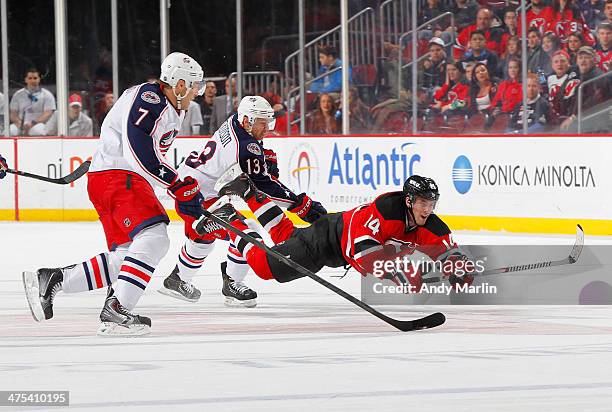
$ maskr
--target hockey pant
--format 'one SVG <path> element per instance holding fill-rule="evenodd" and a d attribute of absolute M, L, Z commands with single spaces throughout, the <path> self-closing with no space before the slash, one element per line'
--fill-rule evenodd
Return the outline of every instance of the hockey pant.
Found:
<path fill-rule="evenodd" d="M 272 249 L 289 258 L 300 265 L 314 272 L 318 272 L 324 266 L 311 251 L 304 231 L 295 228 L 290 220 L 286 217 L 284 213 L 274 202 L 267 198 L 260 202 L 253 197 L 246 202 L 259 222 L 270 235 L 275 245 Z M 282 283 L 291 281 L 305 276 L 293 268 L 268 255 L 265 251 L 250 243 L 234 233 L 230 232 L 231 239 L 236 248 L 241 255 L 246 257 L 248 264 L 259 277 L 266 280 L 274 279 Z M 236 219 L 230 223 L 245 233 L 263 242 L 260 235 L 255 231 L 247 226 L 243 221 Z"/>

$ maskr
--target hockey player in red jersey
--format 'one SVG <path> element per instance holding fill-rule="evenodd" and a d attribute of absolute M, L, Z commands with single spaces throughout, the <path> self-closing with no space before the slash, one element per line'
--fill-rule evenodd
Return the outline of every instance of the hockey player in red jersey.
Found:
<path fill-rule="evenodd" d="M 94 156 L 88 176 L 88 193 L 102 223 L 109 251 L 97 255 L 81 263 L 61 268 L 42 268 L 34 272 L 23 272 L 23 280 L 29 305 L 35 320 L 42 321 L 53 317 L 53 301 L 57 292 L 73 293 L 109 287 L 109 292 L 100 316 L 101 324 L 97 334 L 106 335 L 142 335 L 150 332 L 151 319 L 130 313 L 144 292 L 158 263 L 168 251 L 170 241 L 166 229 L 169 218 L 154 192 L 153 186 L 165 188 L 176 201 L 182 213 L 196 217 L 200 216 L 202 199 L 197 181 L 191 178 L 180 179 L 176 170 L 171 167 L 165 156 L 180 128 L 185 115 L 184 109 L 201 90 L 203 70 L 195 60 L 183 53 L 171 53 L 162 62 L 160 80 L 141 84 L 125 91 L 112 108 L 103 122 L 98 149 Z M 114 289 L 109 286 L 116 281 Z"/>
<path fill-rule="evenodd" d="M 179 175 L 184 178 L 190 177 L 198 181 L 204 200 L 204 207 L 208 207 L 217 200 L 217 192 L 213 189 L 217 181 L 231 165 L 238 163 L 241 171 L 247 173 L 257 189 L 268 195 L 277 204 L 296 214 L 306 222 L 313 222 L 327 212 L 319 202 L 311 200 L 305 193 L 296 195 L 279 181 L 276 154 L 263 146 L 263 140 L 267 132 L 274 129 L 274 112 L 268 101 L 260 96 L 245 96 L 239 104 L 237 113 L 224 122 L 207 143 L 201 153 L 195 152 L 178 169 Z M 215 239 L 220 238 L 230 240 L 224 228 L 214 235 L 199 236 L 191 227 L 195 219 L 178 211 L 185 222 L 185 234 L 187 238 L 178 256 L 177 262 L 171 274 L 165 279 L 159 293 L 195 303 L 202 294 L 190 281 L 204 263 L 205 259 L 215 246 Z M 222 293 L 225 297 L 225 304 L 229 306 L 252 307 L 256 305 L 257 293 L 243 283 L 249 268 L 246 260 L 237 250 L 234 243 L 229 243 L 227 261 L 220 264 L 223 281 Z"/>
<path fill-rule="evenodd" d="M 407 179 L 402 190 L 383 194 L 370 203 L 345 212 L 329 214 L 319 219 L 307 228 L 295 228 L 289 219 L 283 215 L 282 211 L 252 184 L 246 175 L 241 175 L 220 189 L 219 195 L 238 196 L 245 200 L 263 227 L 267 229 L 275 245 L 273 249 L 316 274 L 323 266 L 340 267 L 348 264 L 364 275 L 371 273 L 376 260 L 412 253 L 417 250 L 427 255 L 433 260 L 456 260 L 466 258 L 451 238 L 450 228 L 433 212 L 439 197 L 438 187 L 432 179 L 414 175 Z M 280 282 L 287 282 L 304 276 L 296 270 L 268 255 L 262 250 L 232 232 L 230 236 L 238 249 L 258 276 L 264 279 L 274 279 Z M 212 213 L 229 222 L 233 226 L 254 237 L 261 239 L 260 235 L 246 226 L 231 204 L 226 203 Z M 215 223 L 203 216 L 197 224 L 197 231 L 206 232 L 214 231 Z M 451 281 L 462 283 L 471 280 L 469 276 L 461 278 L 447 272 Z M 419 290 L 421 279 L 417 272 L 409 282 Z"/>

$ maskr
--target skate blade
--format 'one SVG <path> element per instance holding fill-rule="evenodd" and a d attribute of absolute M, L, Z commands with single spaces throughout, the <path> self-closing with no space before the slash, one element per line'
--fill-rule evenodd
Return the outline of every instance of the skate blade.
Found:
<path fill-rule="evenodd" d="M 140 325 L 122 326 L 118 324 L 111 322 L 101 322 L 97 332 L 97 336 L 122 337 L 142 336 L 151 333 L 151 328 L 147 325 Z"/>
<path fill-rule="evenodd" d="M 40 322 L 44 321 L 45 317 L 43 309 L 40 301 L 39 292 L 39 287 L 38 276 L 36 272 L 27 272 L 23 271 L 22 276 L 27 302 L 32 315 L 35 321 Z"/>
<path fill-rule="evenodd" d="M 241 308 L 251 308 L 256 307 L 257 303 L 256 299 L 244 300 L 239 300 L 232 297 L 228 297 L 226 296 L 225 298 L 224 305 L 228 307 Z"/>
<path fill-rule="evenodd" d="M 214 191 L 218 193 L 220 189 L 224 187 L 228 183 L 232 181 L 244 172 L 243 171 L 238 163 L 237 162 L 221 175 L 215 184 Z"/>
<path fill-rule="evenodd" d="M 198 302 L 199 298 L 197 299 L 192 299 L 188 298 L 177 292 L 170 289 L 168 289 L 162 286 L 161 288 L 157 290 L 159 293 L 167 296 L 192 303 L 194 303 Z"/>

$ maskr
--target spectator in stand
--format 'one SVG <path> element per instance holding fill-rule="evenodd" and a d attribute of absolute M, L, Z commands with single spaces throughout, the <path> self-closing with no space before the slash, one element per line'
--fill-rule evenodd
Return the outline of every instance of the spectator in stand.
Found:
<path fill-rule="evenodd" d="M 492 28 L 491 24 L 492 20 L 492 14 L 490 10 L 485 8 L 482 8 L 477 12 L 476 23 L 467 27 L 460 32 L 456 39 L 456 43 L 453 47 L 453 55 L 455 60 L 459 60 L 466 52 L 470 46 L 472 32 L 478 30 L 485 36 L 485 48 L 498 55 L 503 54 L 504 51 L 501 44 L 503 31 L 498 28 Z"/>
<path fill-rule="evenodd" d="M 82 98 L 78 93 L 74 93 L 69 96 L 68 119 L 69 124 L 68 129 L 68 136 L 93 136 L 93 120 L 82 111 Z M 46 128 L 47 135 L 52 135 L 54 136 L 58 134 L 57 122 L 58 114 L 56 110 L 47 123 Z"/>
<path fill-rule="evenodd" d="M 461 60 L 463 67 L 465 68 L 467 63 L 471 62 L 484 63 L 487 67 L 489 72 L 495 75 L 497 74 L 498 66 L 498 58 L 496 54 L 486 48 L 486 42 L 485 33 L 480 30 L 474 30 L 470 36 L 470 47 Z"/>
<path fill-rule="evenodd" d="M 217 89 L 215 83 L 212 81 L 207 81 L 205 85 L 205 90 L 204 95 L 196 100 L 200 107 L 200 111 L 202 119 L 202 124 L 200 128 L 200 133 L 206 134 L 210 133 L 210 124 L 214 99 L 216 97 Z"/>
<path fill-rule="evenodd" d="M 46 124 L 56 109 L 56 102 L 52 93 L 44 88 L 40 87 L 40 72 L 35 68 L 26 69 L 25 80 L 26 86 L 16 92 L 11 98 L 9 107 L 10 121 L 10 133 L 12 136 L 21 135 L 26 135 L 35 136 L 46 135 Z"/>
<path fill-rule="evenodd" d="M 109 92 L 110 93 L 105 93 L 100 104 L 96 106 L 98 109 L 96 121 L 97 121 L 98 127 L 100 129 L 105 118 L 112 107 L 114 105 L 115 101 L 113 93 Z"/>
<path fill-rule="evenodd" d="M 580 9 L 582 13 L 584 19 L 587 24 L 591 29 L 595 29 L 599 23 L 605 20 L 605 15 L 604 11 L 605 1 L 603 0 L 582 0 L 580 3 Z"/>
<path fill-rule="evenodd" d="M 342 62 L 338 56 L 338 52 L 336 48 L 328 45 L 319 49 L 319 61 L 321 65 L 317 73 L 317 77 L 325 75 L 311 84 L 310 91 L 316 93 L 339 93 L 342 88 L 342 70 L 338 70 L 333 73 L 326 75 L 324 74 L 336 69 L 342 67 Z M 349 83 L 351 80 L 351 70 L 349 67 Z"/>
<path fill-rule="evenodd" d="M 83 98 L 77 93 L 72 93 L 68 99 L 68 136 L 93 136 L 93 120 L 83 112 Z M 53 136 L 57 135 L 57 111 L 55 111 L 47 123 L 47 134 Z"/>
<path fill-rule="evenodd" d="M 604 8 L 604 19 L 602 22 L 612 23 L 612 0 L 606 0 L 606 2 Z"/>
<path fill-rule="evenodd" d="M 556 125 L 560 125 L 563 130 L 567 129 L 572 121 L 572 117 L 576 111 L 576 91 L 580 81 L 578 73 L 570 68 L 569 57 L 568 53 L 564 50 L 558 50 L 553 54 L 552 63 L 553 73 L 547 77 L 548 89 L 548 98 L 551 105 L 552 123 Z"/>
<path fill-rule="evenodd" d="M 506 49 L 509 38 L 518 36 L 517 25 L 517 12 L 513 9 L 507 9 L 504 13 L 504 21 L 502 38 L 501 43 L 502 43 L 501 48 L 507 53 Z"/>
<path fill-rule="evenodd" d="M 213 102 L 212 111 L 210 119 L 210 123 L 208 132 L 211 135 L 221 126 L 234 111 L 235 102 L 237 94 L 236 79 L 235 77 L 230 80 L 228 76 L 225 82 L 225 92 L 226 94 L 214 97 Z"/>
<path fill-rule="evenodd" d="M 192 136 L 199 135 L 204 132 L 201 127 L 203 124 L 203 119 L 201 113 L 200 105 L 192 100 L 189 105 L 187 110 L 179 132 L 179 136 Z"/>
<path fill-rule="evenodd" d="M 547 53 L 543 51 L 541 44 L 541 33 L 537 28 L 531 27 L 528 31 L 527 37 L 528 47 L 527 67 L 529 72 L 538 74 L 540 76 L 544 76 L 541 84 L 545 84 L 545 74 L 550 72 L 550 57 Z"/>
<path fill-rule="evenodd" d="M 540 133 L 545 131 L 550 121 L 550 106 L 546 98 L 541 95 L 541 87 L 538 76 L 532 72 L 527 75 L 527 124 L 529 133 Z M 519 105 L 515 107 L 510 117 L 508 132 L 522 132 L 523 128 L 523 120 L 525 112 L 521 101 Z"/>
<path fill-rule="evenodd" d="M 474 0 L 454 0 L 454 5 L 453 3 L 449 11 L 452 12 L 454 16 L 454 20 L 456 27 L 456 32 L 460 32 L 464 29 L 472 24 L 476 19 L 476 17 L 479 7 L 478 3 Z"/>
<path fill-rule="evenodd" d="M 522 101 L 522 89 L 520 69 L 521 62 L 518 58 L 514 57 L 508 60 L 506 70 L 508 74 L 508 78 L 500 83 L 491 104 L 493 118 L 501 114 L 510 114 Z"/>
<path fill-rule="evenodd" d="M 429 42 L 429 52 L 428 57 L 423 60 L 421 69 L 419 71 L 421 78 L 419 82 L 422 88 L 428 89 L 432 93 L 435 88 L 439 87 L 444 83 L 446 76 L 446 54 L 444 50 L 444 41 L 438 37 L 433 37 Z"/>
<path fill-rule="evenodd" d="M 319 101 L 318 108 L 311 112 L 307 122 L 307 132 L 311 134 L 323 135 L 328 134 L 335 134 L 341 132 L 340 124 L 337 118 L 336 119 L 337 106 L 331 96 L 325 92 L 319 95 Z"/>
<path fill-rule="evenodd" d="M 546 5 L 546 0 L 531 0 L 531 8 L 527 11 L 526 15 L 527 27 L 532 28 L 537 28 L 542 35 L 545 33 L 545 29 L 546 23 L 552 19 L 553 14 L 553 10 L 551 6 Z M 522 33 L 521 21 L 520 14 L 517 20 L 517 33 Z"/>
<path fill-rule="evenodd" d="M 477 62 L 471 62 L 461 66 L 460 69 L 462 68 L 465 74 L 465 78 L 468 84 L 470 84 L 473 78 L 473 73 L 476 63 Z"/>
<path fill-rule="evenodd" d="M 439 0 L 427 0 L 424 8 L 419 7 L 420 10 L 418 16 L 418 25 L 420 26 L 427 22 L 444 13 L 444 11 L 439 3 Z"/>
<path fill-rule="evenodd" d="M 567 51 L 570 57 L 570 65 L 574 66 L 576 63 L 577 53 L 580 48 L 584 46 L 584 39 L 580 33 L 573 33 L 568 36 L 567 45 Z"/>
<path fill-rule="evenodd" d="M 612 46 L 612 23 L 607 22 L 603 22 L 598 25 L 597 32 L 598 42 L 595 48 L 595 50 L 598 56 L 598 67 L 604 72 L 608 72 L 612 66 L 612 54 L 611 50 Z"/>
<path fill-rule="evenodd" d="M 474 68 L 472 79 L 470 83 L 470 89 L 468 103 L 468 109 L 471 115 L 479 113 L 487 114 L 491 106 L 493 99 L 497 92 L 497 81 L 491 74 L 485 63 L 477 63 Z"/>
<path fill-rule="evenodd" d="M 508 38 L 506 46 L 506 52 L 503 59 L 499 61 L 498 67 L 496 72 L 501 74 L 501 79 L 508 79 L 508 62 L 512 59 L 517 59 L 520 61 L 521 57 L 520 52 L 520 40 L 517 36 L 513 36 Z"/>
<path fill-rule="evenodd" d="M 469 85 L 468 81 L 464 80 L 458 63 L 449 62 L 446 66 L 446 76 L 445 83 L 434 93 L 433 102 L 430 108 L 437 112 L 448 114 L 458 114 L 463 112 L 468 100 L 469 90 Z M 473 64 L 470 68 L 473 69 Z"/>
<path fill-rule="evenodd" d="M 580 32 L 583 36 L 586 45 L 595 45 L 595 40 L 587 24 L 586 24 L 578 7 L 574 5 L 573 0 L 553 0 L 553 13 L 550 20 L 546 21 L 545 32 L 552 32 L 559 38 L 561 45 L 565 46 L 568 40 L 568 36 L 573 33 Z"/>
<path fill-rule="evenodd" d="M 611 82 L 609 78 L 603 78 L 583 85 L 581 93 L 582 95 L 582 109 L 583 111 L 602 103 L 611 97 Z M 580 83 L 584 83 L 604 74 L 597 66 L 595 60 L 597 55 L 593 48 L 586 46 L 582 46 L 577 53 L 577 63 L 580 79 Z M 561 124 L 561 130 L 567 130 L 575 123 L 578 106 L 576 100 L 575 110 L 568 119 Z M 578 87 L 580 86 L 576 86 L 576 99 L 577 101 Z"/>
<path fill-rule="evenodd" d="M 552 58 L 554 54 L 560 49 L 560 43 L 558 38 L 552 33 L 548 33 L 542 37 L 542 48 L 543 52 L 547 55 L 550 65 L 544 71 L 547 77 L 552 71 Z M 545 93 L 547 96 L 547 89 Z"/>
<path fill-rule="evenodd" d="M 351 87 L 349 94 L 349 115 L 350 131 L 353 133 L 367 133 L 370 129 L 373 121 L 370 113 L 370 109 L 360 98 L 358 90 L 356 87 Z M 344 113 L 340 102 L 338 111 L 336 113 L 336 117 L 340 123 L 342 116 Z"/>

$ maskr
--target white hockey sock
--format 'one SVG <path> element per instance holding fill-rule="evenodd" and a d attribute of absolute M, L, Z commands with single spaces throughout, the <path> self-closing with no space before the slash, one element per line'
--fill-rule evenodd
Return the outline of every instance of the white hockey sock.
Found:
<path fill-rule="evenodd" d="M 129 310 L 133 309 L 144 292 L 159 261 L 164 257 L 168 250 L 170 241 L 168 237 L 165 224 L 160 224 L 145 229 L 135 236 L 121 267 L 115 289 L 115 294 L 122 306 Z"/>
<path fill-rule="evenodd" d="M 127 252 L 127 247 L 121 247 L 112 252 L 102 253 L 84 262 L 63 269 L 64 277 L 62 285 L 62 290 L 66 293 L 75 293 L 103 288 L 108 286 L 117 280 L 120 266 Z"/>
<path fill-rule="evenodd" d="M 245 258 L 241 255 L 235 247 L 231 242 L 227 255 L 227 267 L 226 271 L 227 275 L 232 279 L 237 282 L 242 282 L 246 276 L 248 272 L 249 268 L 248 264 Z"/>
<path fill-rule="evenodd" d="M 198 243 L 190 239 L 187 239 L 178 256 L 177 266 L 179 270 L 179 277 L 186 282 L 191 282 L 194 276 L 203 264 L 205 259 L 212 250 L 214 246 L 214 241 L 210 243 Z"/>

